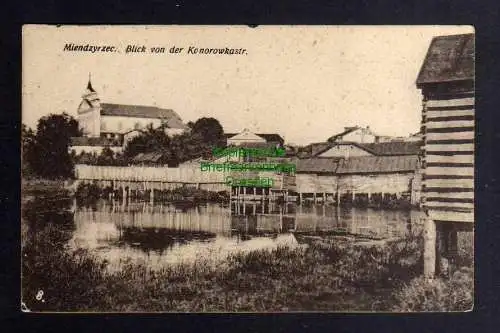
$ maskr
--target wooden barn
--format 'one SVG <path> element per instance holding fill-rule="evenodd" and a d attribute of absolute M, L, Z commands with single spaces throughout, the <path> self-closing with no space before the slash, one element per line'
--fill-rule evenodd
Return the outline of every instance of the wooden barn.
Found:
<path fill-rule="evenodd" d="M 315 202 L 318 194 L 324 201 L 331 197 L 338 203 L 347 201 L 352 202 L 362 200 L 369 203 L 377 196 L 379 201 L 384 200 L 406 198 L 410 204 L 416 201 L 411 199 L 419 189 L 412 186 L 419 183 L 414 181 L 419 175 L 419 157 L 415 155 L 400 155 L 398 156 L 358 156 L 347 158 L 324 158 L 320 157 L 300 160 L 297 161 L 296 187 L 300 197 L 312 197 Z"/>
<path fill-rule="evenodd" d="M 426 225 L 425 274 L 431 277 L 452 262 L 457 249 L 457 230 L 472 230 L 474 221 L 474 97 L 475 69 L 474 34 L 464 34 L 435 37 L 431 42 L 416 82 L 417 86 L 421 90 L 423 98 L 422 119 L 422 129 L 424 134 L 423 159 L 423 206 L 429 218 Z"/>

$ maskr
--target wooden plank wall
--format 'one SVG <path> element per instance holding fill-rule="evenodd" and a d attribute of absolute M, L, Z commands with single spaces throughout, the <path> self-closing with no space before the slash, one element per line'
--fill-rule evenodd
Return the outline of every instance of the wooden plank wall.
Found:
<path fill-rule="evenodd" d="M 398 194 L 411 191 L 412 178 L 416 177 L 414 173 L 392 173 L 390 174 L 362 175 L 351 175 L 327 176 L 312 174 L 296 174 L 297 192 L 302 193 L 336 193 L 338 189 L 343 193 L 347 192 L 364 193 L 379 193 Z"/>
<path fill-rule="evenodd" d="M 424 159 L 423 206 L 428 212 L 431 219 L 435 221 L 456 222 L 474 222 L 474 95 L 473 91 L 454 92 L 453 89 L 442 89 L 429 92 L 424 89 L 423 121 L 425 137 L 424 142 Z"/>
<path fill-rule="evenodd" d="M 77 179 L 82 180 L 106 180 L 151 182 L 194 183 L 223 183 L 226 175 L 230 175 L 222 172 L 205 172 L 200 170 L 199 166 L 195 168 L 188 167 L 180 168 L 154 167 L 130 166 L 123 167 L 111 166 L 103 166 L 85 165 L 77 164 L 75 167 L 75 174 Z"/>

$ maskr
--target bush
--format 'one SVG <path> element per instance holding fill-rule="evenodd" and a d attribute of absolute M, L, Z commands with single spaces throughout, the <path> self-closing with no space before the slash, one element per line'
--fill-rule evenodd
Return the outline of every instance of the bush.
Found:
<path fill-rule="evenodd" d="M 473 269 L 464 267 L 453 273 L 450 279 L 443 279 L 441 278 L 428 281 L 422 276 L 413 280 L 395 295 L 396 304 L 393 309 L 394 311 L 405 312 L 432 311 L 468 311 L 473 309 L 473 288 L 474 286 Z"/>

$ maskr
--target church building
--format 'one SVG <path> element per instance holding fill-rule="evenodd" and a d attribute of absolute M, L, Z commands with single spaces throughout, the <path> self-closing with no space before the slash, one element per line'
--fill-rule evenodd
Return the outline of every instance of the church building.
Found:
<path fill-rule="evenodd" d="M 184 133 L 188 128 L 177 113 L 171 109 L 165 109 L 154 106 L 132 105 L 108 103 L 102 103 L 98 94 L 92 86 L 90 78 L 77 111 L 77 119 L 82 130 L 83 134 L 83 138 L 73 138 L 71 148 L 77 154 L 83 151 L 91 152 L 98 152 L 106 146 L 115 146 L 120 148 L 125 145 L 128 140 L 137 135 L 151 125 L 155 128 L 164 128 L 165 132 L 171 136 Z"/>

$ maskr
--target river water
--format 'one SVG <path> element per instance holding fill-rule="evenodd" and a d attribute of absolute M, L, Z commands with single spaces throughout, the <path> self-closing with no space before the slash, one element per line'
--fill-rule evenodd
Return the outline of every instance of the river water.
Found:
<path fill-rule="evenodd" d="M 121 269 L 126 263 L 141 263 L 152 269 L 157 269 L 177 263 L 189 263 L 198 259 L 219 260 L 234 252 L 276 248 L 278 245 L 299 246 L 295 233 L 321 234 L 327 232 L 345 233 L 378 239 L 403 237 L 421 226 L 422 213 L 418 211 L 407 211 L 353 208 L 338 208 L 332 205 L 308 205 L 260 203 L 205 204 L 201 205 L 179 204 L 152 204 L 144 202 L 124 202 L 101 200 L 88 206 L 78 205 L 75 200 L 65 199 L 63 204 L 57 204 L 35 197 L 28 206 L 28 214 L 24 214 L 25 219 L 32 220 L 41 218 L 48 223 L 54 223 L 63 217 L 70 226 L 70 234 L 65 245 L 69 250 L 86 249 L 99 258 L 108 261 L 108 269 L 115 271 Z M 27 235 L 36 232 L 36 227 L 26 230 Z"/>

